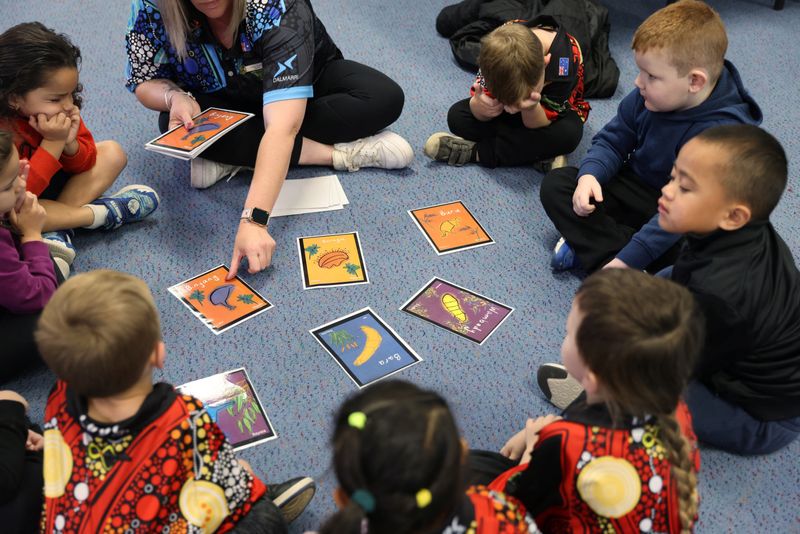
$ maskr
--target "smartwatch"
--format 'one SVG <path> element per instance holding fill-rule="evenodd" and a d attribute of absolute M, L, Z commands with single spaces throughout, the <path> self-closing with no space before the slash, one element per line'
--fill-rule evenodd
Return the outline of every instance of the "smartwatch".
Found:
<path fill-rule="evenodd" d="M 242 212 L 241 216 L 241 220 L 247 220 L 247 221 L 266 228 L 267 227 L 270 216 L 268 211 L 257 208 L 245 208 Z"/>

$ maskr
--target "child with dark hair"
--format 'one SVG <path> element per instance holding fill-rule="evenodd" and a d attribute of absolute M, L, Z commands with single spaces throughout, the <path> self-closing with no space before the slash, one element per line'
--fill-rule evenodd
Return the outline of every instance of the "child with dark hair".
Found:
<path fill-rule="evenodd" d="M 0 130 L 0 337 L 3 341 L 3 349 L 0 353 L 0 382 L 7 381 L 32 364 L 41 363 L 33 335 L 39 314 L 60 283 L 69 272 L 69 266 L 59 258 L 57 270 L 41 237 L 46 215 L 33 193 L 26 192 L 26 180 L 29 170 L 28 162 L 19 158 L 10 133 Z"/>
<path fill-rule="evenodd" d="M 95 142 L 81 117 L 81 86 L 78 73 L 81 57 L 80 51 L 66 35 L 56 33 L 38 22 L 18 24 L 0 34 L 0 125 L 14 132 L 14 141 L 21 156 L 31 161 L 27 189 L 38 197 L 47 213 L 45 240 L 54 255 L 71 264 L 76 254 L 71 239 L 73 228 L 93 228 L 113 229 L 125 223 L 141 220 L 157 208 L 159 200 L 155 191 L 146 186 L 130 185 L 109 196 L 101 196 L 115 181 L 127 163 L 127 157 L 120 145 L 114 141 Z"/>
<path fill-rule="evenodd" d="M 286 534 L 286 524 L 300 515 L 315 493 L 314 481 L 304 476 L 280 484 L 265 486 L 244 461 L 237 459 L 229 442 L 198 399 L 177 393 L 168 383 L 153 383 L 153 370 L 163 368 L 166 354 L 155 304 L 146 283 L 130 275 L 109 270 L 98 270 L 75 276 L 62 285 L 44 309 L 35 336 L 44 360 L 59 379 L 50 394 L 45 411 L 44 464 L 44 489 L 45 500 L 42 529 L 47 532 L 97 532 L 114 530 L 144 532 L 226 532 L 234 528 L 238 534 Z"/>
<path fill-rule="evenodd" d="M 442 132 L 432 134 L 426 142 L 424 150 L 430 158 L 457 166 L 476 162 L 488 167 L 523 165 L 552 160 L 572 152 L 580 142 L 590 107 L 583 99 L 583 60 L 579 43 L 550 16 L 540 16 L 530 21 L 510 21 L 482 38 L 478 61 L 480 69 L 471 89 L 471 98 L 456 102 L 448 111 L 448 125 L 453 134 Z M 559 167 L 564 165 L 564 158 L 560 158 Z"/>
<path fill-rule="evenodd" d="M 559 420 L 548 419 L 528 420 L 525 428 L 507 442 L 500 454 L 486 453 L 474 457 L 485 473 L 505 471 L 490 485 L 520 499 L 546 532 L 593 532 L 597 531 L 690 533 L 698 511 L 697 475 L 699 460 L 687 408 L 680 400 L 702 344 L 702 320 L 689 291 L 673 282 L 632 270 L 608 269 L 587 278 L 576 293 L 568 318 L 560 356 L 567 370 L 583 388 L 586 394 L 567 407 Z"/>
<path fill-rule="evenodd" d="M 333 437 L 334 465 L 339 484 L 334 496 L 340 510 L 325 523 L 319 534 L 405 534 L 469 532 L 477 534 L 531 534 L 539 531 L 517 500 L 483 487 L 466 487 L 463 475 L 466 450 L 446 401 L 437 394 L 403 381 L 383 381 L 362 391 L 349 399 L 339 408 Z"/>
<path fill-rule="evenodd" d="M 687 397 L 700 440 L 732 452 L 743 454 L 764 454 L 785 446 L 800 435 L 800 274 L 791 253 L 768 219 L 787 185 L 788 167 L 785 151 L 772 135 L 754 126 L 734 125 L 709 128 L 684 146 L 675 161 L 670 182 L 663 188 L 659 206 L 659 224 L 665 231 L 686 235 L 686 242 L 672 270 L 671 279 L 690 288 L 706 317 L 707 340 Z"/>

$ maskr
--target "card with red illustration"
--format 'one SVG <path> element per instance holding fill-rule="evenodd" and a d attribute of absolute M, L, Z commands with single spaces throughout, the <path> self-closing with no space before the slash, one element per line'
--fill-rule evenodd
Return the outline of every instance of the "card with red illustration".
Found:
<path fill-rule="evenodd" d="M 238 276 L 229 281 L 225 279 L 229 271 L 227 266 L 221 265 L 167 289 L 184 304 L 199 319 L 214 333 L 218 334 L 271 308 L 273 305 Z"/>
<path fill-rule="evenodd" d="M 304 289 L 309 289 L 347 285 L 367 284 L 369 282 L 359 237 L 357 232 L 305 237 L 298 238 L 298 249 L 301 265 Z"/>

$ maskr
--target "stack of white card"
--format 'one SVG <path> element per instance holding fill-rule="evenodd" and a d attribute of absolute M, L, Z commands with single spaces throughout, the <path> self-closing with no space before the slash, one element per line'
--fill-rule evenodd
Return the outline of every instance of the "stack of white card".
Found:
<path fill-rule="evenodd" d="M 311 178 L 285 180 L 270 216 L 275 217 L 304 214 L 318 212 L 340 210 L 349 202 L 336 174 Z"/>

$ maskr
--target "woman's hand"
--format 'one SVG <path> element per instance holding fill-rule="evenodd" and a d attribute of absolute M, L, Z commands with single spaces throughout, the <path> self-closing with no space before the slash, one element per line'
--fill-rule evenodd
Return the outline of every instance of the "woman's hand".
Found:
<path fill-rule="evenodd" d="M 170 106 L 169 111 L 169 129 L 182 125 L 188 130 L 195 126 L 194 125 L 192 118 L 200 113 L 200 107 L 196 100 L 187 94 L 177 90 L 170 90 L 166 96 Z"/>
<path fill-rule="evenodd" d="M 235 241 L 230 271 L 227 277 L 228 281 L 236 276 L 242 258 L 246 258 L 248 263 L 248 272 L 252 274 L 261 271 L 269 266 L 277 243 L 271 236 L 267 228 L 244 220 L 240 222 Z"/>

